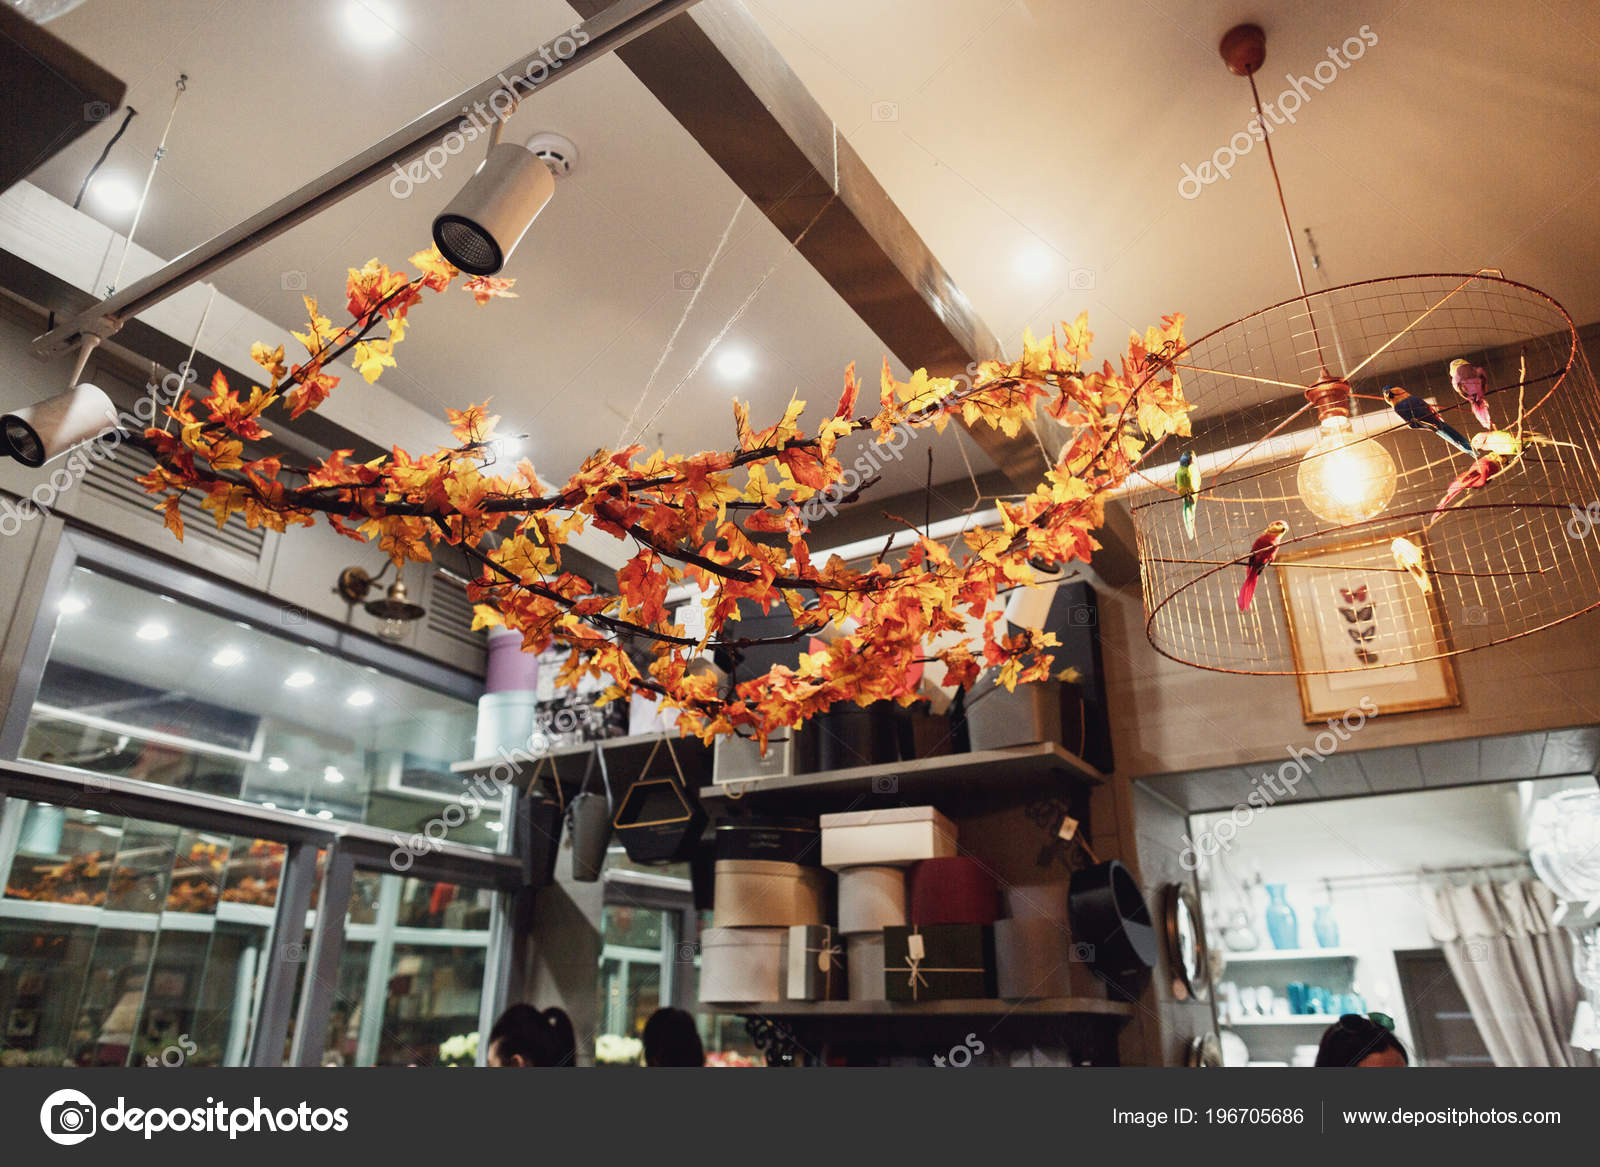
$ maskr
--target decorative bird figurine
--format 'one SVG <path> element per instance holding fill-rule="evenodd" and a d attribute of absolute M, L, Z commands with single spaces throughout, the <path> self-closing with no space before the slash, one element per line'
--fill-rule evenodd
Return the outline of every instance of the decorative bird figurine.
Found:
<path fill-rule="evenodd" d="M 1410 574 L 1424 595 L 1432 591 L 1431 580 L 1425 567 L 1422 550 L 1413 542 L 1404 536 L 1393 539 L 1391 546 L 1392 553 L 1397 566 Z"/>
<path fill-rule="evenodd" d="M 1474 461 L 1472 465 L 1453 480 L 1426 524 L 1431 527 L 1458 496 L 1467 491 L 1481 488 L 1504 467 L 1502 460 L 1494 454 L 1485 454 Z"/>
<path fill-rule="evenodd" d="M 1187 537 L 1192 541 L 1195 537 L 1195 516 L 1198 495 L 1201 485 L 1201 475 L 1199 469 L 1194 463 L 1192 452 L 1186 450 L 1180 455 L 1178 468 L 1173 479 L 1175 487 L 1182 497 L 1182 518 Z"/>
<path fill-rule="evenodd" d="M 1575 443 L 1558 441 L 1546 435 L 1532 431 L 1523 431 L 1520 436 L 1509 431 L 1496 429 L 1476 433 L 1470 438 L 1475 454 L 1491 454 L 1508 461 L 1520 459 L 1528 448 L 1537 446 L 1579 448 Z"/>
<path fill-rule="evenodd" d="M 1247 577 L 1238 594 L 1238 608 L 1241 613 L 1250 608 L 1259 578 L 1266 568 L 1275 559 L 1281 539 L 1288 533 L 1288 525 L 1280 520 L 1275 520 L 1268 527 L 1253 543 L 1247 565 Z"/>
<path fill-rule="evenodd" d="M 1400 387 L 1392 386 L 1383 390 L 1384 399 L 1389 402 L 1394 411 L 1409 428 L 1434 432 L 1459 450 L 1470 455 L 1474 454 L 1472 447 L 1465 437 L 1447 424 L 1426 400 L 1413 396 Z"/>
<path fill-rule="evenodd" d="M 1452 360 L 1449 369 L 1452 386 L 1457 394 L 1470 405 L 1473 413 L 1484 430 L 1491 430 L 1493 426 L 1487 402 L 1487 390 L 1488 378 L 1485 370 L 1480 366 L 1470 364 L 1464 359 Z"/>

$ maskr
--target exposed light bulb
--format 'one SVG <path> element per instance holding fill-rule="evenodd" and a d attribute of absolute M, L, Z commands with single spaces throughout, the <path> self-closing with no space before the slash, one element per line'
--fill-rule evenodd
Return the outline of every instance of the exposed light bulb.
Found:
<path fill-rule="evenodd" d="M 1298 495 L 1312 513 L 1326 522 L 1342 525 L 1368 520 L 1382 511 L 1392 499 L 1397 485 L 1396 467 L 1390 455 L 1378 441 L 1355 434 L 1349 416 L 1336 413 L 1321 419 L 1319 440 L 1303 455 L 1297 472 Z"/>

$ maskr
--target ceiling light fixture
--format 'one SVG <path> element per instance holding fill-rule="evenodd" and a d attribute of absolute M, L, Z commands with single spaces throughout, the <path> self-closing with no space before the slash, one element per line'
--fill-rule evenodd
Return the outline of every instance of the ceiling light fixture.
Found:
<path fill-rule="evenodd" d="M 77 446 L 121 429 L 118 413 L 108 394 L 92 384 L 78 381 L 99 338 L 90 337 L 84 343 L 69 383 L 73 388 L 34 404 L 0 416 L 0 456 L 10 456 L 29 468 L 37 468 Z"/>
<path fill-rule="evenodd" d="M 452 264 L 470 275 L 494 275 L 506 265 L 518 243 L 554 194 L 556 174 L 568 175 L 576 163 L 577 151 L 571 142 L 557 134 L 537 133 L 524 144 L 500 142 L 501 121 L 491 131 L 490 145 L 483 162 L 434 220 L 431 234 L 442 255 Z"/>
<path fill-rule="evenodd" d="M 325 820 L 334 818 L 333 812 L 326 809 L 316 811 L 316 817 Z"/>
<path fill-rule="evenodd" d="M 339 784 L 344 782 L 345 778 L 341 771 L 336 767 L 332 766 L 326 766 L 324 772 L 324 781 L 331 784 Z"/>
<path fill-rule="evenodd" d="M 243 662 L 245 658 L 242 651 L 230 646 L 220 650 L 211 658 L 214 666 L 226 668 L 235 666 Z"/>
<path fill-rule="evenodd" d="M 128 180 L 119 176 L 111 176 L 102 179 L 91 186 L 94 197 L 94 202 L 109 215 L 120 215 L 128 213 L 138 207 L 140 200 L 139 190 Z"/>
<path fill-rule="evenodd" d="M 83 612 L 88 605 L 82 598 L 74 595 L 69 595 L 64 597 L 59 601 L 57 607 L 60 614 L 67 615 L 73 615 Z"/>
<path fill-rule="evenodd" d="M 136 632 L 136 638 L 145 641 L 157 641 L 167 638 L 171 632 L 167 626 L 157 621 L 149 621 L 139 627 Z"/>
<path fill-rule="evenodd" d="M 1054 259 L 1050 249 L 1043 244 L 1036 242 L 1018 254 L 1014 264 L 1015 271 L 1022 278 L 1031 283 L 1041 283 L 1049 277 L 1055 266 Z"/>
<path fill-rule="evenodd" d="M 362 689 L 351 692 L 347 698 L 347 704 L 353 707 L 364 707 L 372 705 L 374 701 L 374 694 L 369 690 Z"/>
<path fill-rule="evenodd" d="M 289 769 L 289 765 L 287 761 L 281 757 L 275 756 L 268 759 L 267 764 L 269 769 L 273 772 L 285 772 Z"/>
<path fill-rule="evenodd" d="M 289 688 L 296 689 L 308 687 L 314 683 L 314 678 L 311 673 L 304 671 L 295 671 L 285 678 L 284 685 Z"/>
<path fill-rule="evenodd" d="M 743 349 L 729 348 L 719 353 L 714 364 L 719 374 L 723 379 L 733 381 L 743 380 L 753 369 L 753 360 Z"/>

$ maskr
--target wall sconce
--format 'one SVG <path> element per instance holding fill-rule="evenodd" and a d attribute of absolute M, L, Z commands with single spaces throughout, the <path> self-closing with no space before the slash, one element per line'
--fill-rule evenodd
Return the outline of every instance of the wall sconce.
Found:
<path fill-rule="evenodd" d="M 388 588 L 383 599 L 369 601 L 367 597 L 392 564 L 391 561 L 375 577 L 359 566 L 348 567 L 339 574 L 336 590 L 349 604 L 362 606 L 366 612 L 378 621 L 376 632 L 380 638 L 390 642 L 401 642 L 408 633 L 410 625 L 427 614 L 425 607 L 408 601 L 406 584 L 398 577 Z"/>

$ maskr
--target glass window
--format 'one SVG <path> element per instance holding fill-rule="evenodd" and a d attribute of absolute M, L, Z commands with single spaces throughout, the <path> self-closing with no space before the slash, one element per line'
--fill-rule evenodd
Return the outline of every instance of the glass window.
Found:
<path fill-rule="evenodd" d="M 0 1063 L 14 1065 L 243 1064 L 247 1050 L 273 918 L 283 854 L 282 846 L 74 808 L 15 801 L 6 803 L 6 815 L 20 818 L 16 847 L 0 902 Z"/>
<path fill-rule="evenodd" d="M 409 834 L 420 831 L 468 788 L 466 780 L 448 770 L 452 763 L 472 757 L 476 710 L 471 703 L 317 650 L 292 638 L 206 611 L 100 572 L 78 566 L 57 606 L 56 624 L 45 669 L 29 720 L 20 756 L 217 795 L 307 815 L 361 822 Z M 450 841 L 493 849 L 499 841 L 500 808 L 489 807 L 449 831 Z M 86 895 L 113 894 L 107 881 L 73 874 Z M 180 898 L 209 894 L 187 874 Z M 117 891 L 145 895 L 147 886 Z"/>

